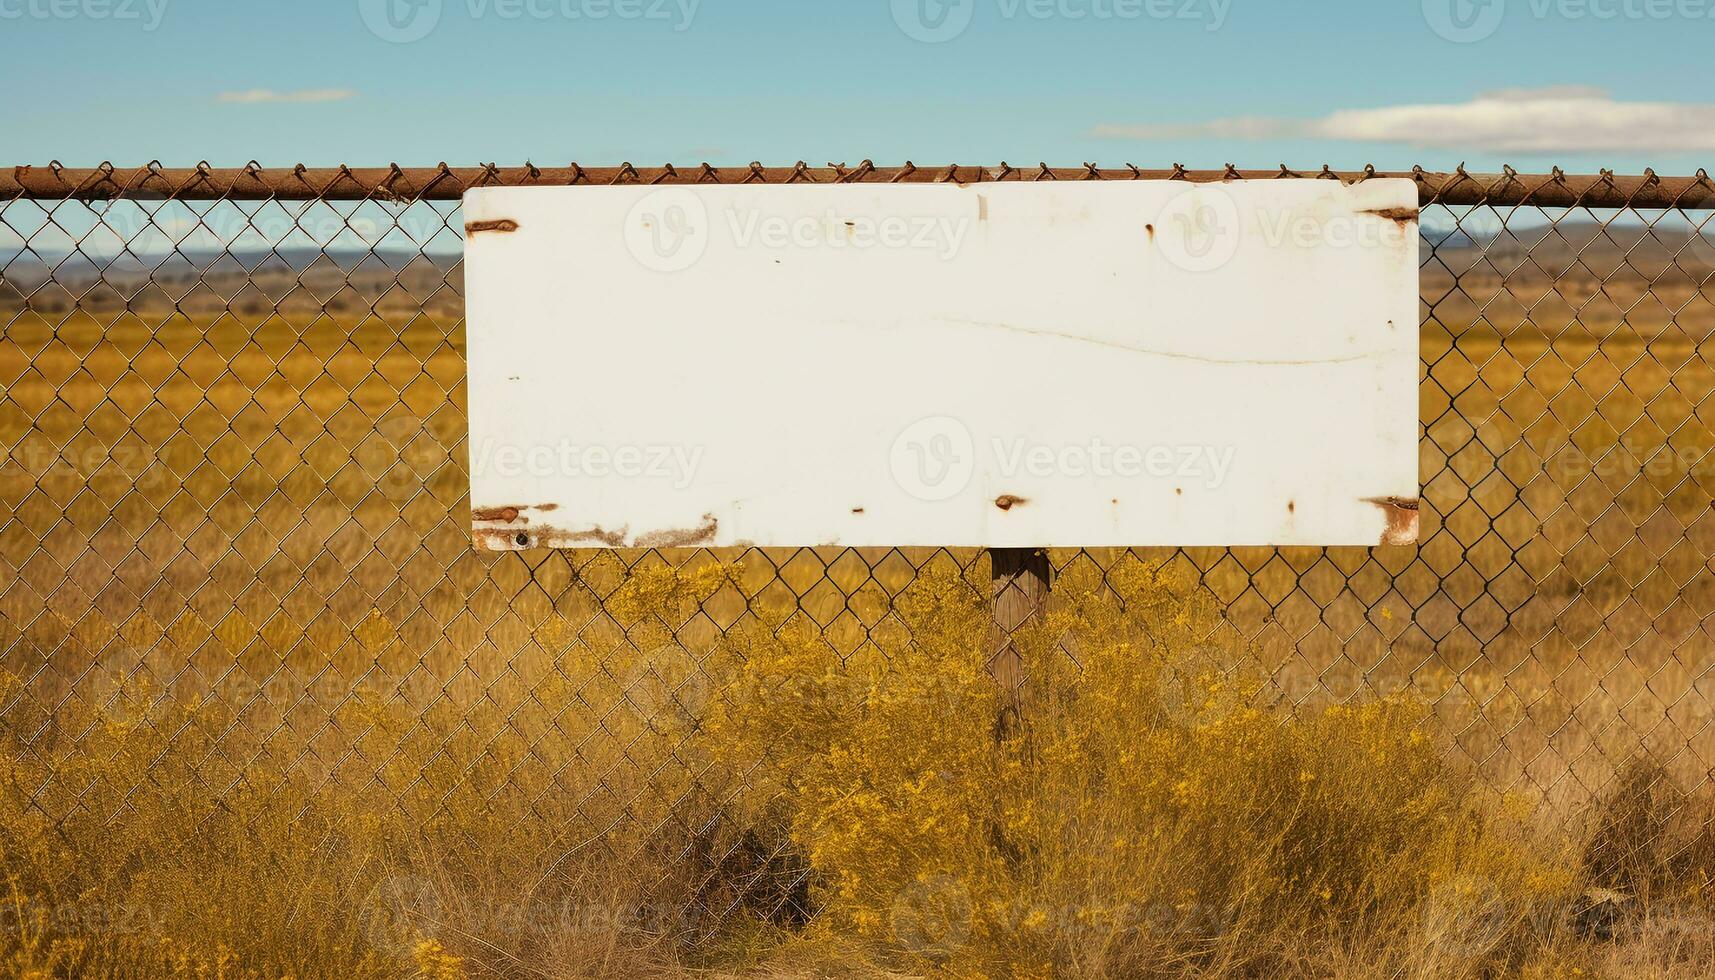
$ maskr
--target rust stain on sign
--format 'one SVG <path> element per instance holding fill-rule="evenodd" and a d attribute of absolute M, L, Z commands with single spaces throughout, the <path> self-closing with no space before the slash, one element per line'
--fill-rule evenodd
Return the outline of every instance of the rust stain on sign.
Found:
<path fill-rule="evenodd" d="M 1010 494 L 1003 494 L 995 500 L 995 506 L 1004 511 L 1008 511 L 1014 507 L 1028 503 L 1026 498 L 1021 497 Z"/>
<path fill-rule="evenodd" d="M 635 546 L 649 548 L 672 547 L 692 547 L 709 544 L 714 540 L 718 527 L 718 522 L 714 515 L 705 513 L 701 524 L 692 528 L 659 530 L 638 536 L 635 541 Z"/>
<path fill-rule="evenodd" d="M 1380 540 L 1380 545 L 1409 545 L 1418 542 L 1420 526 L 1420 500 L 1400 497 L 1368 498 L 1364 501 L 1381 508 L 1387 519 L 1387 526 Z"/>
<path fill-rule="evenodd" d="M 557 541 L 562 540 L 572 543 L 595 541 L 609 547 L 623 547 L 629 535 L 629 526 L 613 531 L 607 531 L 600 527 L 594 527 L 584 530 L 573 532 L 549 528 L 542 529 L 545 536 Z"/>
<path fill-rule="evenodd" d="M 1366 210 L 1359 213 L 1374 215 L 1393 221 L 1402 227 L 1419 220 L 1420 213 L 1419 208 L 1403 207 L 1389 208 Z"/>
<path fill-rule="evenodd" d="M 480 546 L 494 550 L 511 550 L 524 547 L 567 548 L 593 544 L 611 548 L 659 548 L 707 546 L 714 542 L 719 522 L 713 513 L 705 513 L 697 527 L 669 528 L 633 534 L 629 524 L 612 529 L 596 524 L 568 527 L 563 524 L 543 523 L 531 527 L 531 511 L 540 517 L 542 513 L 561 509 L 557 503 L 472 507 L 474 537 Z"/>
<path fill-rule="evenodd" d="M 511 233 L 517 231 L 520 227 L 517 221 L 510 219 L 494 219 L 490 220 L 472 221 L 464 224 L 465 235 L 469 236 L 485 232 Z"/>

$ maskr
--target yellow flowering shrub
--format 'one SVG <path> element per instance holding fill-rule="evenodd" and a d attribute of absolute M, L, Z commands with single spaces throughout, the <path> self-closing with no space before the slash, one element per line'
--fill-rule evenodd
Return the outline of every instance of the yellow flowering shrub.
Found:
<path fill-rule="evenodd" d="M 1018 638 L 1027 667 L 1021 734 L 996 741 L 1000 695 L 987 670 L 989 616 L 984 598 L 956 575 L 922 576 L 897 604 L 909 638 L 847 663 L 802 620 L 741 633 L 725 647 L 723 693 L 707 723 L 706 749 L 762 793 L 814 870 L 819 929 L 860 936 L 901 966 L 976 975 L 1132 972 L 1164 963 L 1266 966 L 1310 938 L 1416 928 L 1423 908 L 1451 883 L 1480 882 L 1514 910 L 1561 898 L 1572 885 L 1491 826 L 1470 786 L 1449 767 L 1420 706 L 1401 699 L 1295 714 L 1261 706 L 1242 657 L 1206 645 L 1215 614 L 1187 588 L 1143 567 L 1129 567 L 1109 579 L 1124 607 L 1090 583 L 1060 582 L 1049 614 Z"/>

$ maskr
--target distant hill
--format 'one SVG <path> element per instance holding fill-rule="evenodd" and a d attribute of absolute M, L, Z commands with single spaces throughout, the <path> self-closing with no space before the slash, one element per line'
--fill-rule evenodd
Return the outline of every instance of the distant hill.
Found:
<path fill-rule="evenodd" d="M 25 305 L 64 311 L 74 304 L 92 309 L 137 308 L 171 302 L 183 305 L 186 284 L 204 283 L 199 308 L 233 303 L 256 308 L 263 293 L 273 302 L 293 292 L 333 306 L 351 306 L 353 293 L 369 303 L 399 286 L 409 295 L 390 298 L 396 304 L 432 296 L 439 309 L 460 300 L 441 285 L 461 275 L 462 249 L 326 250 L 300 247 L 281 250 L 202 250 L 142 255 L 86 255 L 77 251 L 45 254 L 15 247 L 0 254 L 0 308 L 17 309 Z M 1421 227 L 1424 281 L 1468 280 L 1628 282 L 1636 286 L 1671 282 L 1676 288 L 1707 289 L 1715 271 L 1715 226 L 1700 233 L 1687 215 L 1672 212 L 1652 226 L 1634 218 L 1626 221 L 1513 219 L 1504 228 L 1493 213 L 1475 213 L 1458 222 L 1445 209 L 1429 209 Z M 65 288 L 42 288 L 51 282 Z"/>

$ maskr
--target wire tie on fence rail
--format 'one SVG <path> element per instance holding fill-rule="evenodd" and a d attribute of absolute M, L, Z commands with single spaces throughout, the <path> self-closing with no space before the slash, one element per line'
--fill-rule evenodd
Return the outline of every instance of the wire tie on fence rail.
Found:
<path fill-rule="evenodd" d="M 575 184 L 586 176 L 584 171 L 580 164 L 574 161 L 569 166 L 571 174 L 568 184 Z"/>
<path fill-rule="evenodd" d="M 902 181 L 909 175 L 915 172 L 917 169 L 912 161 L 907 160 L 899 171 L 891 180 L 890 183 L 897 183 Z"/>
<path fill-rule="evenodd" d="M 1087 173 L 1083 179 L 1091 179 L 1098 180 L 1102 179 L 1096 163 L 1090 162 L 1084 162 Z"/>
<path fill-rule="evenodd" d="M 1445 192 L 1449 187 L 1456 186 L 1462 182 L 1479 183 L 1466 171 L 1464 161 L 1461 161 L 1454 169 L 1452 180 L 1443 183 L 1442 191 Z M 1484 187 L 1481 199 L 1486 203 L 1488 198 L 1488 189 Z"/>
<path fill-rule="evenodd" d="M 1124 165 L 1131 171 L 1132 179 L 1136 180 L 1141 179 L 1142 175 L 1141 169 L 1132 163 L 1129 162 Z"/>
<path fill-rule="evenodd" d="M 1414 183 L 1418 186 L 1420 199 L 1427 184 L 1427 173 L 1421 165 L 1413 165 L 1410 172 Z M 1445 189 L 1445 185 L 1441 187 L 1430 190 L 1430 204 L 1438 201 Z"/>
<path fill-rule="evenodd" d="M 676 181 L 678 177 L 678 173 L 671 163 L 666 163 L 661 169 L 661 173 L 654 179 L 650 183 L 651 185 L 660 184 L 668 181 L 670 178 Z"/>
<path fill-rule="evenodd" d="M 837 169 L 840 174 L 839 181 L 844 182 L 857 182 L 865 175 L 874 169 L 873 162 L 865 158 L 856 168 L 848 173 Z"/>
<path fill-rule="evenodd" d="M 418 190 L 415 196 L 418 200 L 427 195 L 429 191 L 443 180 L 453 176 L 452 170 L 445 161 L 441 161 L 436 169 L 436 173 Z M 401 200 L 411 200 L 402 196 Z"/>
<path fill-rule="evenodd" d="M 1618 188 L 1615 179 L 1615 171 L 1610 168 L 1599 168 L 1598 172 L 1601 182 L 1611 190 L 1618 192 Z M 1628 198 L 1626 207 L 1630 206 Z M 1583 205 L 1588 208 L 1588 204 Z M 1589 194 L 1588 190 L 1584 193 Z"/>
<path fill-rule="evenodd" d="M 1502 189 L 1516 183 L 1521 183 L 1516 180 L 1517 170 L 1508 164 L 1503 164 L 1499 180 L 1493 185 L 1486 189 L 1486 196 L 1494 196 Z"/>
<path fill-rule="evenodd" d="M 1538 191 L 1552 184 L 1564 184 L 1564 173 L 1552 173 L 1542 178 L 1535 186 L 1530 188 L 1526 193 L 1525 197 L 1526 201 L 1533 200 Z"/>
<path fill-rule="evenodd" d="M 111 160 L 104 160 L 96 168 L 99 178 L 92 175 L 79 186 L 79 191 L 86 189 L 93 194 L 95 188 L 102 184 L 110 185 L 111 191 L 106 192 L 106 196 L 111 197 L 123 192 L 123 187 L 118 186 L 117 170 Z"/>
<path fill-rule="evenodd" d="M 697 178 L 699 182 L 707 180 L 719 183 L 717 172 L 706 160 L 701 165 L 700 172 Z"/>
<path fill-rule="evenodd" d="M 212 168 L 207 160 L 200 160 L 195 168 L 197 179 L 196 184 L 207 185 L 211 183 Z M 175 200 L 181 192 L 189 189 L 192 185 L 188 184 L 182 187 L 173 189 L 169 194 Z M 226 200 L 226 195 L 222 194 L 219 199 Z"/>
<path fill-rule="evenodd" d="M 110 184 L 117 190 L 119 186 L 113 176 L 115 172 L 114 166 L 110 161 L 104 160 L 95 168 L 99 176 L 93 175 L 80 184 L 74 193 L 87 189 L 93 193 L 94 189 L 104 182 Z"/>
<path fill-rule="evenodd" d="M 542 172 L 528 158 L 525 162 L 525 167 L 530 179 L 535 180 L 540 178 Z"/>
<path fill-rule="evenodd" d="M 1039 162 L 1039 173 L 1035 180 L 1054 180 L 1058 179 L 1045 161 Z"/>
<path fill-rule="evenodd" d="M 377 191 L 391 201 L 396 203 L 404 201 L 404 198 L 393 189 L 393 184 L 404 175 L 402 168 L 394 161 L 389 161 L 389 174 L 375 187 Z"/>
<path fill-rule="evenodd" d="M 1336 173 L 1332 171 L 1331 166 L 1325 162 L 1320 173 L 1318 175 L 1318 179 L 1327 179 L 1338 180 L 1340 179 Z"/>
<path fill-rule="evenodd" d="M 809 168 L 807 162 L 803 160 L 798 160 L 794 167 L 793 174 L 788 178 L 787 183 L 792 183 L 801 179 L 808 181 L 813 182 L 813 178 L 809 173 Z"/>
<path fill-rule="evenodd" d="M 1000 165 L 1001 169 L 997 180 L 1004 180 L 1015 171 L 1004 159 Z"/>

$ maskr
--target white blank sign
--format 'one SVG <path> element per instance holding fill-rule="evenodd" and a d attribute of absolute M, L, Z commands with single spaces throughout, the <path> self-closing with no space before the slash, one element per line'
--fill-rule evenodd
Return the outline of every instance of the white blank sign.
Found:
<path fill-rule="evenodd" d="M 882 546 L 1368 545 L 1413 543 L 1417 533 L 1418 266 L 1417 189 L 1410 180 L 1278 180 L 1201 184 L 1167 181 L 483 188 L 464 196 L 472 508 L 476 541 L 482 548 L 867 545 Z"/>

